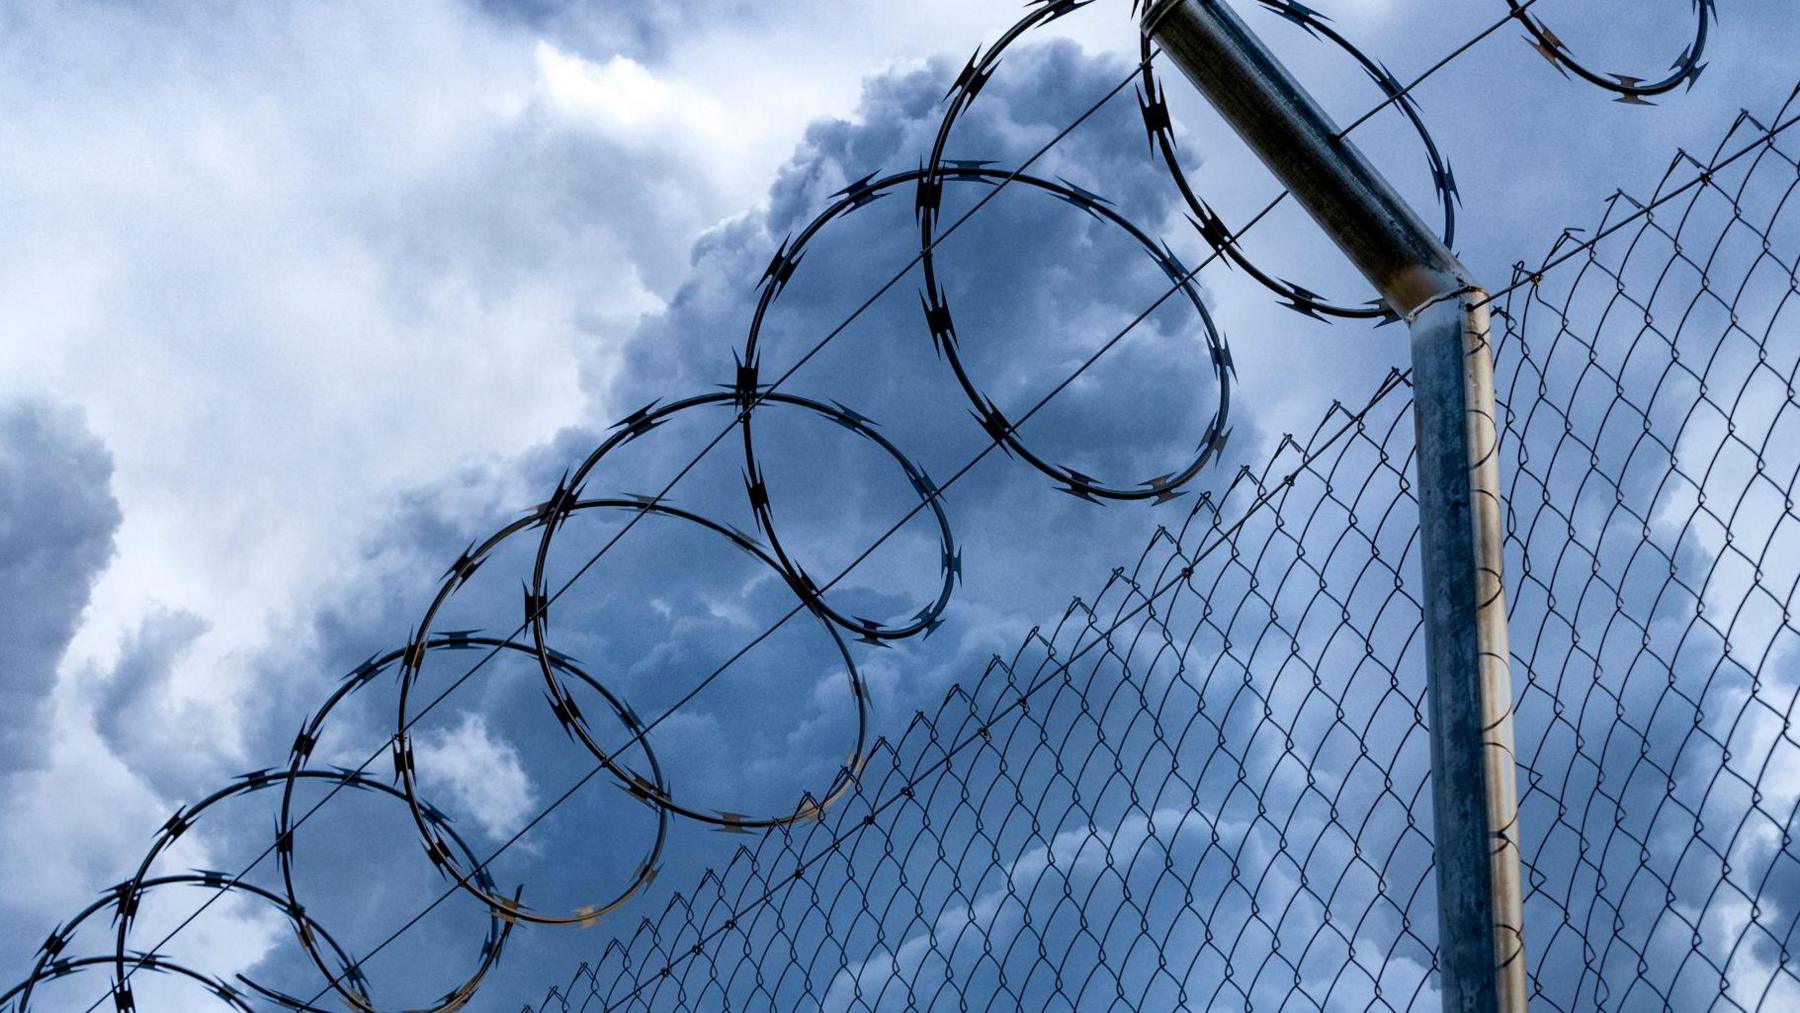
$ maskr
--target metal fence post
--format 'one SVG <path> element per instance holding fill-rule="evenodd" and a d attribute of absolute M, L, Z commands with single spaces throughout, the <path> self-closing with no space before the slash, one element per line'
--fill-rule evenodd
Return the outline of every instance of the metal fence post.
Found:
<path fill-rule="evenodd" d="M 1487 297 L 1461 265 L 1223 0 L 1161 0 L 1145 10 L 1142 26 L 1261 158 L 1411 328 L 1424 619 L 1430 716 L 1435 857 L 1439 899 L 1439 954 L 1444 1010 L 1460 1013 L 1517 1013 L 1527 1008 L 1509 658 L 1503 581 L 1501 494 Z"/>

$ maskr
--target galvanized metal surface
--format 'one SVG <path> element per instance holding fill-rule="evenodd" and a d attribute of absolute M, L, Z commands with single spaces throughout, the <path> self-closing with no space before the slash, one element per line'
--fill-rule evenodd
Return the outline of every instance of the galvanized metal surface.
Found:
<path fill-rule="evenodd" d="M 1411 328 L 1432 760 L 1435 856 L 1439 896 L 1439 949 L 1444 1009 L 1464 1013 L 1524 1010 L 1526 989 L 1509 661 L 1502 569 L 1502 518 L 1487 294 L 1316 102 L 1222 0 L 1166 0 L 1147 9 L 1142 28 L 1188 76 Z"/>
<path fill-rule="evenodd" d="M 1428 305 L 1411 320 L 1424 622 L 1432 756 L 1432 789 L 1439 918 L 1439 949 L 1444 1010 L 1460 1012 L 1525 1011 L 1527 991 L 1509 647 L 1502 565 L 1503 522 L 1488 294 L 1476 288 Z"/>

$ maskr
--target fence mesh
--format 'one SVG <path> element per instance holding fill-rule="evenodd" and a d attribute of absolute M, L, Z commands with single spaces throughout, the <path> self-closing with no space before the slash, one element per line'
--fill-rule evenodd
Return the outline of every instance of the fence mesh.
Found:
<path fill-rule="evenodd" d="M 1396 371 L 1363 407 L 1333 406 L 1310 436 L 1284 439 L 1266 461 L 1195 501 L 1181 526 L 1157 530 L 1140 557 L 877 750 L 855 791 L 819 821 L 768 833 L 619 939 L 531 1010 L 1435 1009 L 1436 906 L 1408 377 Z M 1793 837 L 1800 782 L 1793 603 L 1800 580 L 1800 403 L 1794 395 L 1800 328 L 1785 311 L 1800 292 L 1799 164 L 1776 137 L 1720 170 L 1682 154 L 1651 198 L 1613 197 L 1593 236 L 1570 230 L 1536 269 L 1522 266 L 1495 310 L 1521 809 L 1532 1005 L 1550 1009 L 1800 1009 L 1800 981 L 1791 952 L 1800 904 L 1800 854 Z M 1768 133 L 1748 114 L 1728 131 L 1720 155 Z"/>

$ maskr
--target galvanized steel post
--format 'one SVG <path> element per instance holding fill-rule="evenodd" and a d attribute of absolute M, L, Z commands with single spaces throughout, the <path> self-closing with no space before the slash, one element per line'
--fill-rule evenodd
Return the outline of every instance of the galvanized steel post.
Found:
<path fill-rule="evenodd" d="M 1439 958 L 1444 1010 L 1460 1013 L 1523 1013 L 1526 993 L 1511 691 L 1502 563 L 1502 522 L 1488 297 L 1457 260 L 1223 0 L 1159 0 L 1144 12 L 1142 27 L 1262 159 L 1410 327 L 1417 440 L 1417 469 L 1434 812 L 1434 845 L 1439 901 Z"/>

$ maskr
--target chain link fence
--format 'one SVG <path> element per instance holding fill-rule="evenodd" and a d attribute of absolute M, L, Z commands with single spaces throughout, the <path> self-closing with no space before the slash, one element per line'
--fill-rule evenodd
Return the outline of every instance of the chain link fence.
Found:
<path fill-rule="evenodd" d="M 1396 371 L 1362 407 L 1333 406 L 1309 436 L 1283 439 L 1267 460 L 1196 500 L 1181 525 L 1157 530 L 1140 557 L 878 748 L 855 788 L 820 820 L 769 832 L 613 943 L 530 1010 L 1436 1009 L 1436 918 L 1409 386 Z M 1800 400 L 1795 399 L 1800 297 L 1800 165 L 1776 137 L 1731 160 L 1770 129 L 1746 113 L 1709 163 L 1682 154 L 1652 197 L 1614 196 L 1594 233 L 1567 232 L 1536 270 L 1522 265 L 1495 310 L 1503 443 L 1526 927 L 1534 1007 L 1564 1010 L 1800 1009 L 1793 941 L 1800 907 L 1800 742 L 1794 728 L 1800 634 L 1792 609 L 1800 579 Z"/>

